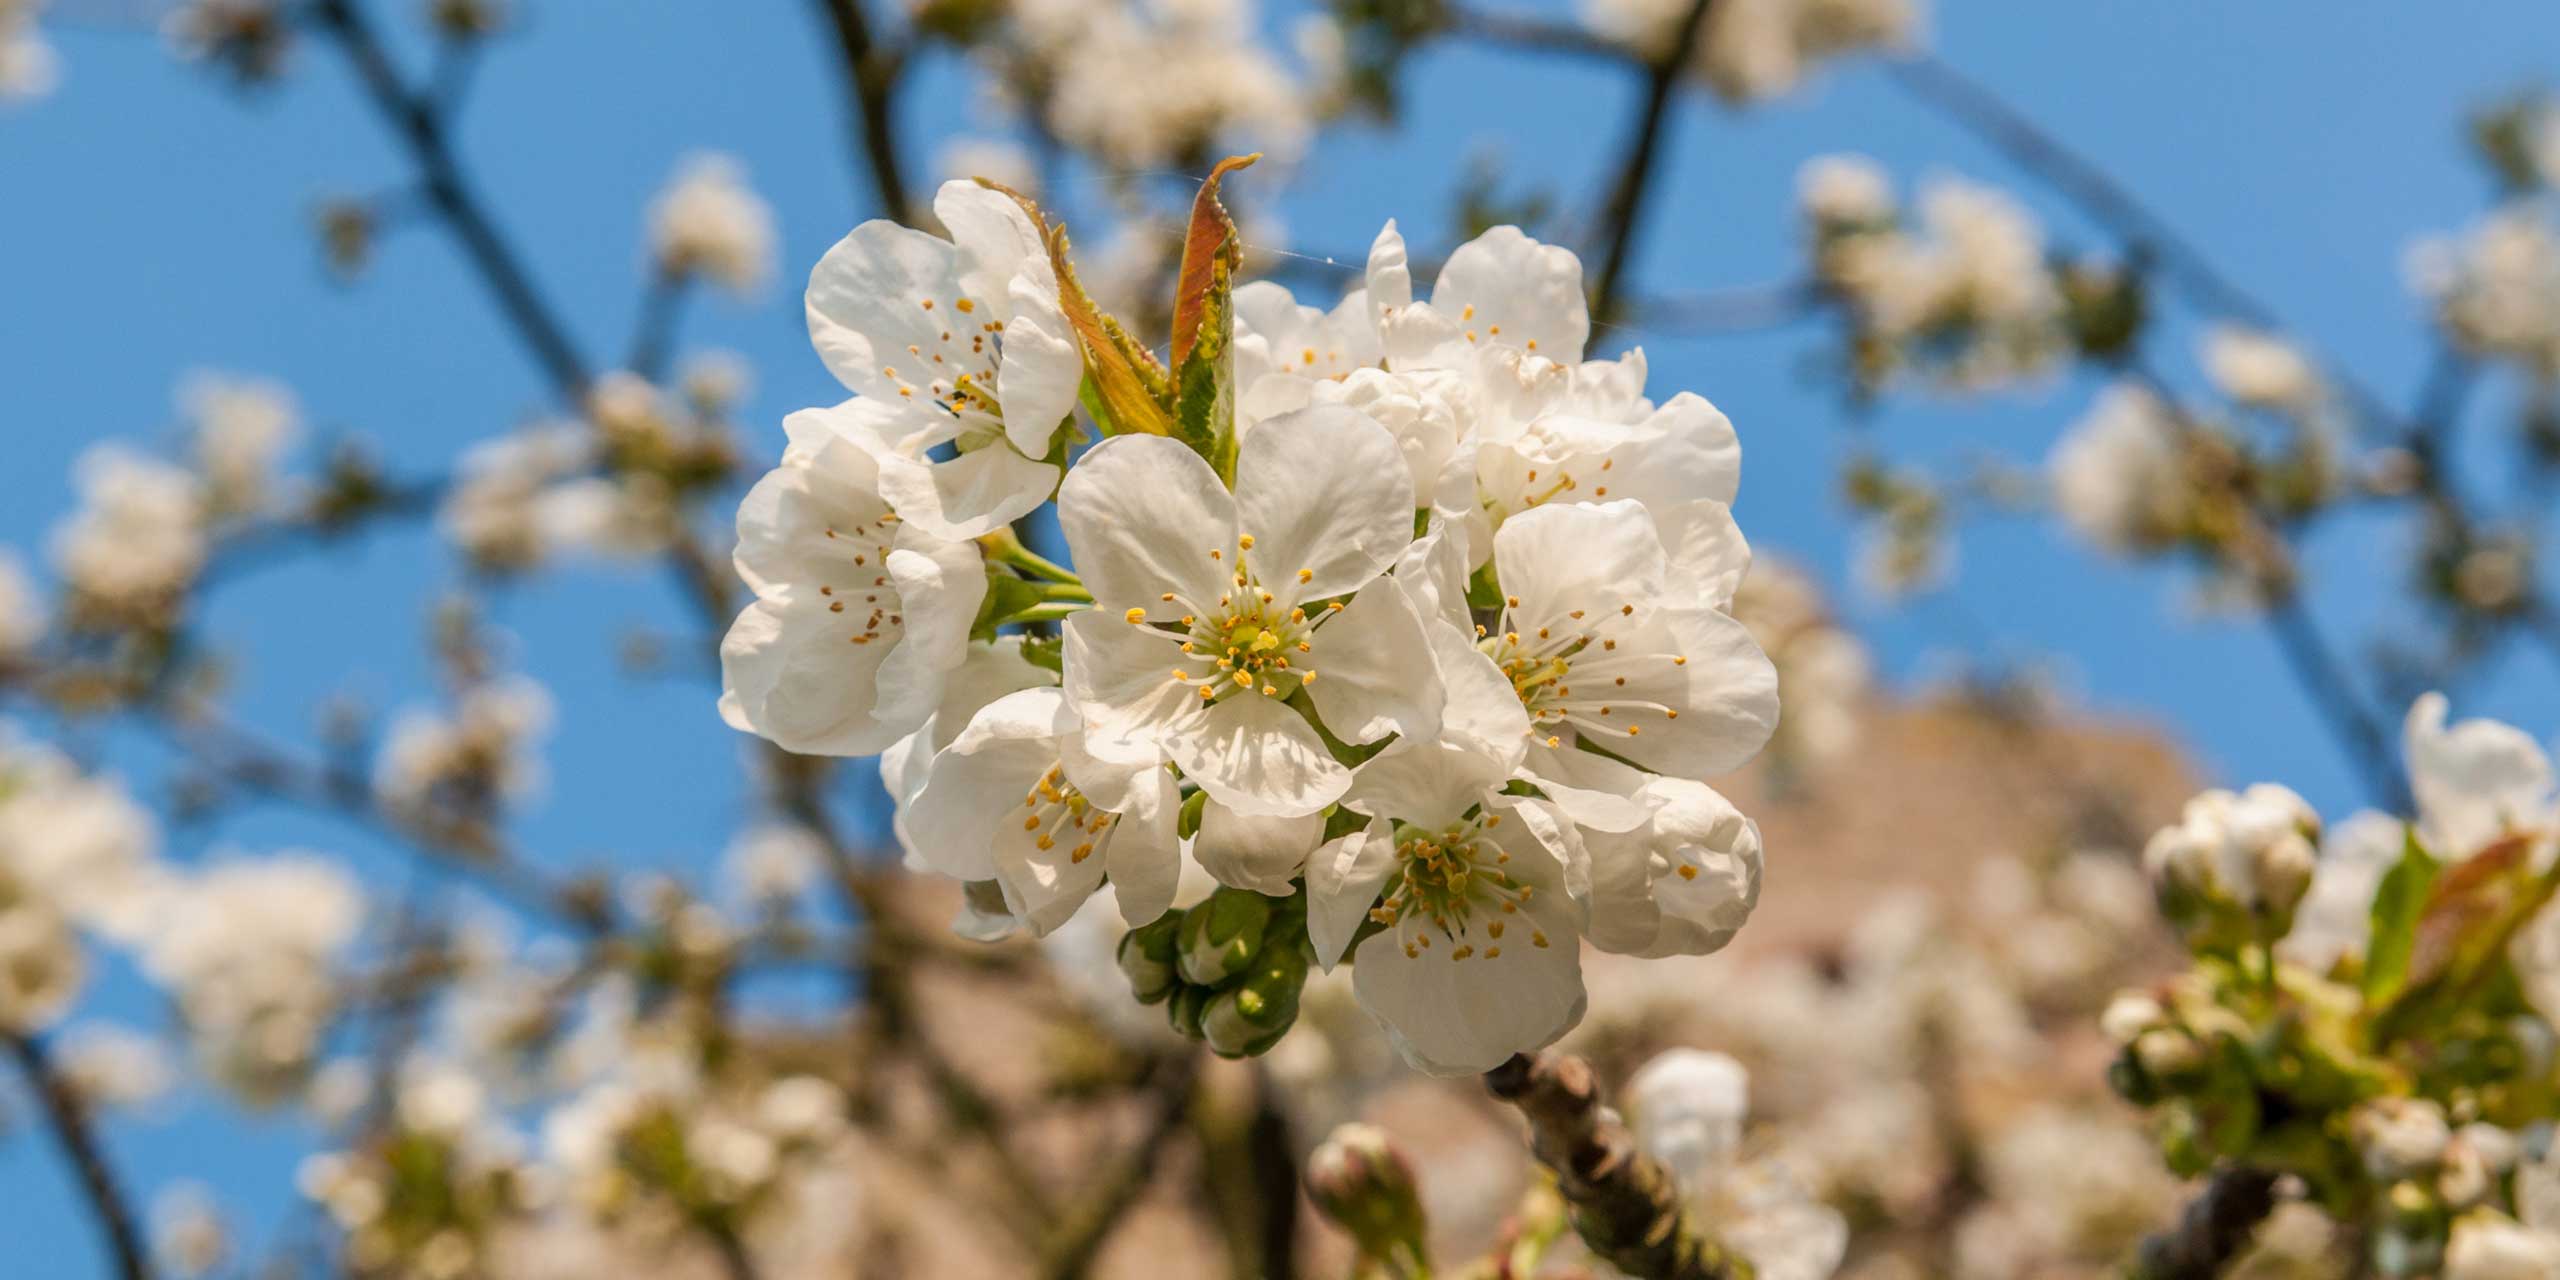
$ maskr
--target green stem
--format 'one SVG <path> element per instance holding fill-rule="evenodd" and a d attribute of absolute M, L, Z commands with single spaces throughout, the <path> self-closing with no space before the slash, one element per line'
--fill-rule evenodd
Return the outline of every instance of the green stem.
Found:
<path fill-rule="evenodd" d="M 999 626 L 1003 623 L 1033 623 L 1059 621 L 1090 608 L 1089 598 L 1084 602 L 1061 601 L 1036 605 L 1001 620 Z"/>
<path fill-rule="evenodd" d="M 978 540 L 987 558 L 1014 568 L 1032 577 L 1054 583 L 1081 586 L 1080 578 L 1073 571 L 1033 552 L 1009 527 L 983 536 Z"/>

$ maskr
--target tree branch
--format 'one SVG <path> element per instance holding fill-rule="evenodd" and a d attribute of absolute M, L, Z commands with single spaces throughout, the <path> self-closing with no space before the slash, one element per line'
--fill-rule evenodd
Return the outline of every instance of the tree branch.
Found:
<path fill-rule="evenodd" d="M 1593 287 L 1591 309 L 1594 320 L 1608 321 L 1618 300 L 1618 290 L 1656 167 L 1656 155 L 1662 141 L 1664 123 L 1675 88 L 1690 62 L 1715 0 L 1692 0 L 1672 40 L 1649 68 L 1645 95 L 1636 118 L 1634 133 L 1621 161 L 1602 223 L 1603 252 L 1598 279 Z"/>
<path fill-rule="evenodd" d="M 71 1166 L 101 1233 L 105 1236 L 120 1280 L 150 1280 L 154 1273 L 132 1211 L 89 1124 L 88 1108 L 72 1087 L 53 1067 L 45 1044 L 32 1032 L 11 1031 L 0 1034 L 41 1106 L 61 1154 Z"/>
<path fill-rule="evenodd" d="M 1590 1064 L 1577 1057 L 1541 1052 L 1514 1056 L 1484 1077 L 1491 1093 L 1517 1107 L 1529 1121 L 1536 1157 L 1554 1171 L 1578 1233 L 1594 1252 L 1625 1273 L 1660 1280 L 1753 1280 L 1752 1264 L 1703 1232 L 1687 1211 L 1667 1169 L 1636 1150 L 1626 1126 L 1603 1105 Z"/>
<path fill-rule="evenodd" d="M 318 0 L 311 11 L 321 30 L 334 38 L 351 61 L 377 111 L 406 144 L 420 171 L 421 188 L 430 206 L 447 225 L 558 392 L 573 406 L 581 403 L 592 376 L 555 312 L 540 296 L 517 255 L 501 235 L 464 174 L 452 150 L 444 110 L 430 97 L 409 87 L 358 0 Z"/>
<path fill-rule="evenodd" d="M 875 39 L 861 0 L 813 0 L 835 34 L 844 73 L 849 121 L 856 140 L 857 159 L 867 171 L 880 216 L 905 223 L 913 212 L 895 138 L 895 91 L 904 69 L 904 58 L 882 48 Z"/>
<path fill-rule="evenodd" d="M 2249 1168 L 2232 1168 L 2216 1173 L 2172 1227 L 2144 1239 L 2130 1273 L 2130 1280 L 2216 1280 L 2248 1248 L 2258 1224 L 2274 1210 L 2275 1174 Z"/>

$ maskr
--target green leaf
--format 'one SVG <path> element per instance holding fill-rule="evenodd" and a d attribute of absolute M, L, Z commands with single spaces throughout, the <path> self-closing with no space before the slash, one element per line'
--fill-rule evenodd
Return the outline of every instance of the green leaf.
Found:
<path fill-rule="evenodd" d="M 2363 989 L 2368 1007 L 2378 1007 L 2396 996 L 2405 984 L 2415 946 L 2418 925 L 2441 867 L 2417 840 L 2413 829 L 2405 831 L 2402 857 L 2384 876 L 2371 908 L 2371 933 L 2363 975 Z"/>

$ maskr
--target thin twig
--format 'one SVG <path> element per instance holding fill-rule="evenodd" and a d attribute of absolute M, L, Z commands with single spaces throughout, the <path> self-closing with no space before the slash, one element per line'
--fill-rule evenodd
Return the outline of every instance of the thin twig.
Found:
<path fill-rule="evenodd" d="M 311 11 L 321 30 L 335 38 L 354 66 L 374 107 L 406 144 L 420 170 L 420 188 L 492 290 L 504 312 L 556 388 L 572 405 L 581 402 L 591 378 L 588 367 L 553 310 L 539 295 L 519 258 L 498 230 L 459 165 L 451 146 L 444 107 L 425 93 L 410 88 L 358 0 L 318 0 Z"/>
<path fill-rule="evenodd" d="M 654 273 L 641 301 L 640 312 L 625 364 L 629 371 L 652 383 L 657 382 L 666 368 L 691 277 L 684 273 L 661 270 Z"/>
<path fill-rule="evenodd" d="M 2370 795 L 2394 812 L 2409 812 L 2410 796 L 2387 734 L 2349 678 L 2346 667 L 2326 641 L 2294 589 L 2287 586 L 2266 603 L 2265 611 L 2271 633 L 2298 682 L 2303 686 L 2360 773 Z"/>
<path fill-rule="evenodd" d="M 880 216 L 906 222 L 913 212 L 896 142 L 895 94 L 906 60 L 880 46 L 860 0 L 814 0 L 836 38 L 844 75 L 848 110 L 858 158 L 867 172 Z"/>
<path fill-rule="evenodd" d="M 1628 262 L 1646 197 L 1652 184 L 1666 116 L 1677 84 L 1688 67 L 1715 0 L 1691 0 L 1672 39 L 1649 66 L 1646 90 L 1629 144 L 1619 164 L 1602 223 L 1603 252 L 1598 278 L 1592 289 L 1591 309 L 1595 319 L 1608 321 L 1618 300 L 1618 287 Z"/>
<path fill-rule="evenodd" d="M 46 1044 L 34 1033 L 13 1031 L 1 1035 L 44 1112 L 55 1140 L 81 1187 L 100 1232 L 105 1236 L 120 1280 L 150 1280 L 154 1272 L 131 1209 L 91 1127 L 87 1105 L 53 1065 Z"/>
<path fill-rule="evenodd" d="M 1195 1054 L 1162 1059 L 1146 1083 L 1155 1095 L 1155 1106 L 1139 1143 L 1080 1201 L 1068 1207 L 1042 1253 L 1041 1274 L 1051 1280 L 1076 1280 L 1088 1274 L 1111 1230 L 1138 1201 L 1152 1181 L 1165 1152 L 1191 1112 L 1199 1065 Z M 1285 1280 L 1286 1273 L 1268 1273 Z"/>

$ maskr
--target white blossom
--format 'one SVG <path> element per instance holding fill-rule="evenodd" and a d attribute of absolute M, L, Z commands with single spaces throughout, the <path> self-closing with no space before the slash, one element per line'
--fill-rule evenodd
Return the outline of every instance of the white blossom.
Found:
<path fill-rule="evenodd" d="M 274 1098 L 304 1078 L 339 994 L 335 964 L 363 921 L 364 901 L 351 877 L 337 864 L 307 853 L 286 853 L 266 857 L 224 859 L 192 872 L 163 899 L 159 917 L 142 943 L 139 960 L 146 975 L 169 989 L 209 1071 L 255 1100 Z"/>
<path fill-rule="evenodd" d="M 1914 42 L 1921 15 L 1918 0 L 1730 0 L 1710 10 L 1699 33 L 1692 64 L 1696 72 L 1729 101 L 1748 102 L 1781 95 L 1793 89 L 1821 61 L 1868 49 L 1895 50 Z M 1653 59 L 1667 52 L 1689 7 L 1685 0 L 1585 0 L 1585 16 L 1595 29 Z"/>
<path fill-rule="evenodd" d="M 2544 846 L 2560 808 L 2548 755 L 2528 734 L 2502 723 L 2479 718 L 2447 726 L 2448 702 L 2441 693 L 2428 693 L 2413 702 L 2404 726 L 2404 746 L 2411 788 L 2418 810 L 2418 836 L 2432 854 L 2445 861 L 2466 860 L 2509 833 L 2528 833 Z"/>
<path fill-rule="evenodd" d="M 804 410 L 785 420 L 791 442 L 779 467 L 761 479 L 740 506 L 736 566 L 756 594 L 723 640 L 721 713 L 728 723 L 802 753 L 846 755 L 876 753 L 919 726 L 934 708 L 942 678 L 966 657 L 965 640 L 987 586 L 976 548 L 932 536 L 897 518 L 879 492 L 879 462 L 857 425 L 828 410 Z"/>
<path fill-rule="evenodd" d="M 748 185 L 743 165 L 733 156 L 705 153 L 687 158 L 652 204 L 649 214 L 651 248 L 658 270 L 669 277 L 701 274 L 737 294 L 753 293 L 771 274 L 776 234 L 772 209 Z"/>
<path fill-rule="evenodd" d="M 1260 17 L 1251 0 L 1031 0 L 1013 13 L 1029 58 L 1051 89 L 1042 102 L 1048 126 L 1069 145 L 1091 154 L 1114 171 L 1161 169 L 1215 147 L 1292 154 L 1303 144 L 1311 126 L 1305 93 L 1255 35 Z"/>
<path fill-rule="evenodd" d="M 1723 1054 L 1675 1048 L 1653 1057 L 1628 1084 L 1627 1105 L 1635 1123 L 1637 1147 L 1663 1162 L 1686 1197 L 1725 1240 L 1752 1262 L 1756 1274 L 1774 1280 L 1822 1280 L 1837 1270 L 1848 1244 L 1848 1225 L 1840 1215 L 1813 1197 L 1781 1164 L 1743 1159 L 1742 1135 L 1749 1104 L 1749 1076 L 1742 1064 Z"/>
<path fill-rule="evenodd" d="M 190 587 L 209 553 L 206 535 L 207 499 L 200 481 L 184 469 L 115 444 L 101 444 L 84 453 L 75 466 L 75 480 L 82 494 L 82 507 L 53 530 L 52 560 L 67 586 L 88 601 L 116 611 L 147 611 L 167 604 Z"/>
<path fill-rule="evenodd" d="M 395 808 L 414 811 L 437 803 L 464 807 L 525 799 L 539 790 L 544 775 L 530 748 L 549 730 L 554 714 L 552 699 L 540 684 L 522 676 L 479 683 L 463 692 L 449 714 L 417 708 L 403 713 L 393 725 L 376 760 L 375 788 Z"/>
<path fill-rule="evenodd" d="M 2048 462 L 2054 507 L 2063 521 L 2105 550 L 2124 556 L 2159 548 L 2177 535 L 2186 521 L 2193 501 L 2178 425 L 2156 395 L 2142 387 L 2122 383 L 2103 392 L 2091 410 L 2055 445 Z"/>
<path fill-rule="evenodd" d="M 294 442 L 302 427 L 299 407 L 289 388 L 270 380 L 199 371 L 180 385 L 178 405 L 190 426 L 196 461 L 204 480 L 208 502 L 215 511 L 231 514 L 254 512 L 266 504 L 277 460 Z"/>
<path fill-rule="evenodd" d="M 1098 757 L 1137 763 L 1171 759 L 1216 802 L 1250 817 L 1293 818 L 1315 813 L 1343 795 L 1351 778 L 1288 699 L 1303 688 L 1326 728 L 1345 741 L 1370 743 L 1396 732 L 1435 733 L 1443 694 L 1413 606 L 1396 589 L 1368 590 L 1410 542 L 1415 505 L 1408 474 L 1392 438 L 1372 420 L 1350 409 L 1326 406 L 1264 422 L 1241 442 L 1232 495 L 1198 454 L 1168 437 L 1124 436 L 1100 444 L 1073 469 L 1060 492 L 1060 521 L 1097 608 L 1066 621 L 1066 689 Z"/>
<path fill-rule="evenodd" d="M 1368 825 L 1319 848 L 1307 862 L 1308 930 L 1318 963 L 1329 969 L 1350 950 L 1357 997 L 1409 1062 L 1433 1074 L 1478 1074 L 1519 1053 L 1553 1043 L 1581 1019 L 1586 1003 L 1578 949 L 1588 911 L 1571 893 L 1586 863 L 1576 830 L 1543 801 L 1503 795 L 1504 762 L 1481 752 L 1428 739 L 1410 739 L 1363 764 L 1344 804 L 1371 819 Z M 1365 920 L 1383 926 L 1353 949 L 1351 942 Z"/>
<path fill-rule="evenodd" d="M 2411 250 L 2407 271 L 2414 289 L 2435 306 L 2438 322 L 2455 342 L 2476 353 L 2516 361 L 2543 379 L 2560 376 L 2560 236 L 2547 216 L 2523 203 L 2490 212 L 2462 238 L 2423 241 Z"/>
<path fill-rule="evenodd" d="M 2325 393 L 2318 370 L 2299 348 L 2277 335 L 2226 325 L 2209 330 L 2202 343 L 2202 359 L 2208 376 L 2222 393 L 2244 406 L 2297 411 L 2314 405 Z"/>
<path fill-rule="evenodd" d="M 47 96 L 60 81 L 59 57 L 37 27 L 37 15 L 45 6 L 47 0 L 0 0 L 0 105 Z"/>
<path fill-rule="evenodd" d="M 2179 822 L 2156 832 L 2143 851 L 2145 868 L 2155 880 L 2246 908 L 2289 909 L 2302 895 L 2314 873 L 2319 820 L 2301 796 L 2277 784 L 2261 783 L 2237 793 L 2219 789 L 2206 791 L 2187 802 Z"/>

